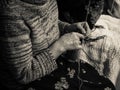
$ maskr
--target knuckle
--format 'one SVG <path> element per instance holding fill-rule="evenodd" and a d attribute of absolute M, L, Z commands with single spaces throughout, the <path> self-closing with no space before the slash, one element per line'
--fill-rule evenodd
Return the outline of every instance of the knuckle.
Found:
<path fill-rule="evenodd" d="M 74 41 L 74 44 L 77 44 L 77 41 Z"/>
<path fill-rule="evenodd" d="M 74 44 L 72 43 L 74 42 L 70 41 L 66 43 L 69 45 Z"/>
<path fill-rule="evenodd" d="M 74 32 L 70 33 L 74 36 L 77 34 Z"/>
<path fill-rule="evenodd" d="M 79 48 L 79 45 L 76 45 L 76 49 Z"/>
<path fill-rule="evenodd" d="M 79 28 L 81 27 L 81 23 L 77 23 L 79 24 L 75 25 Z"/>
<path fill-rule="evenodd" d="M 84 21 L 82 22 L 81 23 L 81 24 L 85 24 L 85 21 Z"/>

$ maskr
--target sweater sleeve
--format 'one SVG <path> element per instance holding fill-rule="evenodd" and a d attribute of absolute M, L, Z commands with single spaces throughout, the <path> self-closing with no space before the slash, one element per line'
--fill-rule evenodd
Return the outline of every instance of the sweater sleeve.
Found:
<path fill-rule="evenodd" d="M 5 62 L 6 66 L 6 67 L 10 72 L 13 76 L 19 83 L 26 84 L 30 82 L 40 78 L 48 74 L 49 74 L 57 68 L 56 60 L 54 58 L 51 53 L 52 53 L 48 48 L 44 50 L 40 50 L 38 55 L 37 53 L 34 57 L 32 47 L 32 42 L 30 36 L 30 32 L 29 28 L 25 25 L 24 20 L 20 19 L 17 17 L 15 17 L 12 19 L 8 17 L 7 18 L 5 17 L 4 21 L 1 22 L 0 27 L 0 46 L 1 59 Z M 4 18 L 3 16 L 2 20 Z"/>
<path fill-rule="evenodd" d="M 58 22 L 59 28 L 61 35 L 66 34 L 64 33 L 69 33 L 70 31 L 65 28 L 70 25 L 69 23 L 61 21 L 60 19 Z"/>

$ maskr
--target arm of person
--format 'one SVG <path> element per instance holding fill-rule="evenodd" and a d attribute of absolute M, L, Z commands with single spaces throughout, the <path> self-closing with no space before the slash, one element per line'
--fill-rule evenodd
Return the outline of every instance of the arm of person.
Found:
<path fill-rule="evenodd" d="M 72 24 L 66 23 L 68 22 L 64 22 L 60 20 L 58 22 L 59 28 L 61 35 L 66 34 L 64 33 L 69 33 L 71 31 L 64 29 L 67 27 L 71 25 Z"/>
<path fill-rule="evenodd" d="M 4 62 L 8 71 L 11 73 L 12 79 L 13 77 L 16 81 L 17 82 L 22 84 L 26 84 L 43 77 L 49 74 L 56 69 L 57 69 L 56 59 L 64 52 L 68 50 L 80 49 L 81 47 L 80 43 L 80 38 L 84 38 L 83 35 L 73 32 L 75 33 L 69 33 L 62 36 L 50 46 L 48 48 L 40 50 L 37 51 L 40 53 L 34 54 L 33 49 L 34 51 L 31 37 L 31 33 L 30 28 L 26 23 L 24 19 L 13 17 L 15 18 L 8 18 L 8 15 L 6 19 L 5 17 L 4 20 L 0 25 L 2 29 L 1 28 L 0 37 L 0 49 L 2 62 L 4 59 Z"/>
<path fill-rule="evenodd" d="M 90 30 L 89 26 L 87 22 L 79 22 L 71 24 L 70 24 L 66 22 L 61 21 L 59 20 L 58 22 L 59 28 L 61 35 L 63 35 L 67 33 L 73 32 L 77 32 L 81 34 L 86 35 L 90 33 L 91 32 L 91 28 Z"/>
<path fill-rule="evenodd" d="M 0 50 L 2 58 L 4 61 L 6 65 L 6 67 L 10 72 L 15 80 L 20 83 L 22 84 L 26 84 L 38 79 L 48 74 L 49 74 L 57 68 L 56 59 L 64 52 L 68 50 L 72 50 L 79 49 L 81 48 L 81 44 L 80 39 L 83 38 L 84 38 L 84 36 L 78 33 L 69 33 L 62 36 L 49 47 L 43 50 L 39 50 L 39 53 L 35 55 L 33 54 L 33 50 L 31 37 L 30 32 L 31 34 L 29 27 L 25 24 L 24 20 L 8 20 L 7 18 L 7 21 L 4 21 L 4 25 L 2 25 L 2 28 L 0 38 Z"/>
<path fill-rule="evenodd" d="M 30 35 L 30 31 L 28 27 L 25 25 L 24 20 L 19 19 L 17 20 L 12 19 L 14 20 L 6 19 L 8 20 L 4 21 L 4 25 L 0 26 L 4 29 L 1 30 L 2 35 L 1 33 L 0 38 L 0 49 L 2 53 L 1 54 L 2 58 L 4 61 L 8 70 L 12 73 L 13 77 L 14 78 L 15 78 L 17 82 L 24 84 L 26 84 L 30 82 L 40 78 L 48 74 L 49 74 L 57 68 L 56 60 L 61 53 L 63 52 L 61 48 L 56 43 L 52 45 L 48 48 L 43 50 L 39 50 L 39 54 L 38 54 L 34 56 L 33 54 L 32 43 Z"/>

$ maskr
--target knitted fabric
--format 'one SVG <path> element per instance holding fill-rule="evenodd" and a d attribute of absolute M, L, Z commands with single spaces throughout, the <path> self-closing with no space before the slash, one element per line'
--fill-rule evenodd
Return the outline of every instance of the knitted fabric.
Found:
<path fill-rule="evenodd" d="M 101 15 L 101 16 L 97 23 L 95 24 L 98 26 L 104 27 L 102 28 L 97 28 L 88 36 L 91 38 L 95 38 L 100 36 L 104 36 L 106 37 L 93 41 L 84 42 L 82 46 L 84 48 L 82 48 L 83 50 L 78 51 L 76 56 L 78 56 L 78 58 L 83 60 L 92 65 L 99 73 L 101 75 L 105 77 L 110 79 L 115 86 L 116 82 L 119 73 L 120 67 L 120 41 L 119 43 L 120 35 L 120 31 L 119 27 L 120 19 L 115 18 L 107 15 Z"/>
<path fill-rule="evenodd" d="M 13 88 L 17 90 L 19 85 L 20 86 L 29 83 L 46 75 L 49 74 L 57 68 L 57 65 L 55 60 L 51 53 L 53 53 L 49 50 L 49 46 L 55 41 L 59 38 L 58 19 L 58 14 L 56 2 L 53 0 L 1 0 L 0 3 L 0 21 L 1 19 L 0 26 L 0 59 L 1 57 L 0 64 L 0 81 L 4 83 L 5 85 L 13 90 Z"/>

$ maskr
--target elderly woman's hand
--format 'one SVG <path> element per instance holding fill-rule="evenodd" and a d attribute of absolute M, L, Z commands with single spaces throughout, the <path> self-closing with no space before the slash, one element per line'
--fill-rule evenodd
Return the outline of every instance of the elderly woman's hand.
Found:
<path fill-rule="evenodd" d="M 65 34 L 60 38 L 49 48 L 52 53 L 52 54 L 54 57 L 55 58 L 56 58 L 62 54 L 63 53 L 69 50 L 74 50 L 83 48 L 81 46 L 81 39 L 84 39 L 84 36 L 83 35 L 76 32 L 71 32 L 73 33 L 69 33 Z"/>
<path fill-rule="evenodd" d="M 81 47 L 81 39 L 85 38 L 84 37 L 83 35 L 76 32 L 71 32 L 73 33 L 68 33 L 62 36 L 57 42 L 64 51 L 71 50 L 80 49 Z"/>
<path fill-rule="evenodd" d="M 74 50 L 82 48 L 81 45 L 81 39 L 83 39 L 86 35 L 90 33 L 91 31 L 87 23 L 85 22 L 80 22 L 72 24 L 66 26 L 65 28 L 68 32 L 59 38 L 58 41 L 55 42 L 50 48 L 51 51 L 54 57 L 55 58 L 56 58 L 62 54 L 63 53 L 69 50 Z"/>
<path fill-rule="evenodd" d="M 71 32 L 77 32 L 82 34 L 85 35 L 89 34 L 91 32 L 91 28 L 90 30 L 89 26 L 87 22 L 77 22 L 79 23 L 74 23 L 66 26 L 65 29 L 66 31 Z"/>

